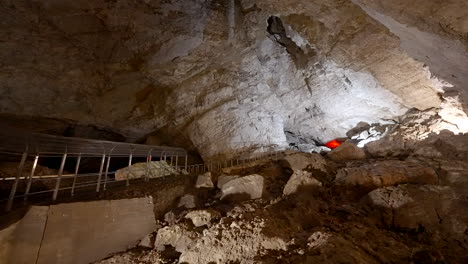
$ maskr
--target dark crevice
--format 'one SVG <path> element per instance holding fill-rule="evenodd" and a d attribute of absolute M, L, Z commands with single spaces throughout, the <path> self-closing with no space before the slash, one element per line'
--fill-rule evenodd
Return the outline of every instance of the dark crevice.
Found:
<path fill-rule="evenodd" d="M 286 50 L 291 57 L 298 68 L 304 68 L 308 63 L 308 56 L 292 39 L 287 36 L 285 28 L 282 21 L 279 17 L 274 16 L 270 16 L 267 21 L 268 25 L 267 27 L 267 31 L 273 38 L 277 43 L 286 48 Z"/>

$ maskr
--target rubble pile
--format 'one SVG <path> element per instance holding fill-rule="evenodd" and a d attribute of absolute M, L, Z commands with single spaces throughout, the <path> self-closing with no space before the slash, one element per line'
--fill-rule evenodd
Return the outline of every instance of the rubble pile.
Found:
<path fill-rule="evenodd" d="M 345 155 L 338 159 L 331 159 L 330 155 L 287 152 L 283 160 L 253 164 L 248 168 L 228 174 L 224 172 L 200 175 L 197 185 L 203 181 L 203 186 L 180 198 L 177 205 L 168 214 L 172 217 L 158 223 L 161 227 L 144 240 L 146 245 L 151 241 L 151 248 L 137 247 L 96 263 L 339 263 L 468 263 L 468 207 L 466 200 L 468 193 L 468 161 L 462 158 L 426 157 L 414 152 L 409 155 L 372 158 L 367 151 L 357 159 Z M 463 143 L 467 141 L 467 135 L 453 136 Z M 425 146 L 437 148 L 434 144 Z M 356 146 L 347 146 L 352 149 Z"/>

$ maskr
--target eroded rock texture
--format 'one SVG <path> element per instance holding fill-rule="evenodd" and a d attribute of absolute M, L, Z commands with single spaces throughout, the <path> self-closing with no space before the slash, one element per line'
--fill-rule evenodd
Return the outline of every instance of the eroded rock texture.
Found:
<path fill-rule="evenodd" d="M 202 202 L 191 209 L 172 208 L 168 213 L 173 217 L 150 235 L 156 237 L 153 249 L 135 248 L 95 263 L 138 263 L 150 260 L 154 263 L 378 263 L 466 263 L 468 259 L 466 252 L 468 241 L 467 167 L 467 158 L 460 156 L 423 157 L 413 150 L 400 156 L 337 162 L 326 156 L 317 159 L 318 154 L 285 153 L 284 163 L 266 158 L 259 162 L 246 164 L 243 168 L 231 173 L 224 173 L 218 177 L 218 183 L 229 177 L 236 178 L 221 186 L 211 190 L 211 194 L 190 192 Z M 226 185 L 237 193 L 252 194 L 252 176 L 262 179 L 262 184 L 257 184 L 257 190 L 265 190 L 261 196 L 246 195 L 248 199 L 227 201 L 220 196 L 225 193 Z M 458 141 L 461 148 L 467 149 L 467 136 L 455 136 L 447 137 Z M 426 141 L 426 146 L 435 147 L 440 143 Z"/>
<path fill-rule="evenodd" d="M 411 108 L 422 110 L 441 107 L 443 97 L 439 96 L 449 84 L 430 75 L 432 70 L 461 90 L 466 82 L 461 78 L 466 75 L 466 14 L 461 7 L 467 3 L 454 0 L 442 10 L 422 21 L 429 21 L 427 27 L 417 27 L 431 36 L 417 42 L 404 38 L 410 33 L 392 30 L 393 25 L 368 10 L 380 1 L 358 1 L 364 9 L 352 2 L 343 0 L 284 1 L 196 0 L 170 1 L 148 0 L 144 1 L 62 0 L 15 1 L 1 2 L 0 45 L 0 113 L 31 116 L 36 119 L 48 117 L 111 129 L 132 141 L 154 135 L 158 144 L 171 144 L 196 149 L 206 159 L 222 154 L 230 155 L 246 148 L 269 146 L 286 147 L 285 130 L 310 142 L 323 142 L 342 136 L 360 121 L 374 123 L 396 118 Z M 399 14 L 391 3 L 388 16 L 401 16 L 406 19 L 400 23 L 421 25 L 412 16 L 420 6 L 425 9 L 418 15 L 423 18 L 436 7 L 431 0 L 408 6 L 401 1 L 394 5 L 406 11 Z M 451 30 L 432 30 L 439 21 Z"/>
<path fill-rule="evenodd" d="M 453 0 L 447 1 L 406 1 L 400 0 L 394 1 L 370 0 L 352 0 L 359 5 L 371 16 L 384 25 L 401 40 L 401 47 L 411 56 L 428 65 L 432 71 L 456 87 L 447 87 L 447 96 L 455 97 L 459 95 L 465 98 L 465 111 L 468 105 L 468 89 L 466 85 L 468 78 L 466 71 L 468 64 L 468 12 L 468 2 Z"/>

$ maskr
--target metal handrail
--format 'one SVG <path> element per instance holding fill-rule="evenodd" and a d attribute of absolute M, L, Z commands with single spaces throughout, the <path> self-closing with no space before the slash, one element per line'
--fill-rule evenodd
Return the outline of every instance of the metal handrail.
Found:
<path fill-rule="evenodd" d="M 51 154 L 63 154 L 66 150 L 68 157 L 75 157 L 79 155 L 93 157 L 101 156 L 103 152 L 108 153 L 113 149 L 111 156 L 127 156 L 133 151 L 133 157 L 145 157 L 151 148 L 153 156 L 160 157 L 163 152 L 170 152 L 182 156 L 187 153 L 185 149 L 170 147 L 137 144 L 80 138 L 62 137 L 37 133 L 31 133 L 12 128 L 2 128 L 0 131 L 0 152 L 6 152 L 23 153 L 26 146 L 34 152 L 30 152 L 41 156 Z"/>
<path fill-rule="evenodd" d="M 61 190 L 70 190 L 73 197 L 75 189 L 87 186 L 96 186 L 96 193 L 106 189 L 107 184 L 120 181 L 108 179 L 108 175 L 115 175 L 115 171 L 109 172 L 109 165 L 112 157 L 128 157 L 128 169 L 127 176 L 124 182 L 127 187 L 130 183 L 130 173 L 144 171 L 144 182 L 149 180 L 149 165 L 153 157 L 166 161 L 169 156 L 172 162 L 160 169 L 165 172 L 157 175 L 166 175 L 174 172 L 168 167 L 174 167 L 176 172 L 185 173 L 202 173 L 208 171 L 217 171 L 224 168 L 242 165 L 265 158 L 279 158 L 278 151 L 261 152 L 247 155 L 241 154 L 239 158 L 221 160 L 189 165 L 186 149 L 156 146 L 75 138 L 69 138 L 33 133 L 22 132 L 13 129 L 8 132 L 0 129 L 0 153 L 5 153 L 22 156 L 19 164 L 16 177 L 2 180 L 14 180 L 7 202 L 6 210 L 10 210 L 15 198 L 22 197 L 26 200 L 30 195 L 53 192 L 52 199 L 56 200 Z M 60 168 L 57 175 L 47 176 L 34 176 L 38 160 L 44 157 L 61 157 Z M 98 173 L 89 173 L 79 174 L 80 160 L 85 157 L 92 158 L 100 158 L 100 167 Z M 48 190 L 31 192 L 31 186 L 37 180 L 55 180 L 55 188 Z M 65 164 L 70 157 L 77 157 L 74 174 L 64 174 Z M 138 169 L 131 165 L 133 157 L 146 157 L 146 168 Z M 22 176 L 24 165 L 29 156 L 34 157 L 34 163 L 28 176 Z M 27 182 L 25 194 L 16 195 L 16 190 L 21 179 Z M 259 150 L 276 149 L 272 146 L 251 146 L 249 148 L 251 154 L 253 148 L 258 147 Z M 72 179 L 73 181 L 70 187 L 61 187 L 61 180 Z M 76 181 L 85 177 L 97 177 L 94 180 L 83 182 Z M 179 157 L 185 157 L 184 166 L 178 166 Z M 100 189 L 103 173 L 104 177 L 103 188 Z"/>
<path fill-rule="evenodd" d="M 78 173 L 81 159 L 85 157 L 94 158 L 101 157 L 101 164 L 96 181 L 93 181 L 96 188 L 96 192 L 100 192 L 103 173 L 104 173 L 104 181 L 102 189 L 106 190 L 108 171 L 111 157 L 129 157 L 128 169 L 130 174 L 132 167 L 132 158 L 153 156 L 160 158 L 168 153 L 178 158 L 179 156 L 183 157 L 187 160 L 187 151 L 181 148 L 136 144 L 77 138 L 53 136 L 44 134 L 27 132 L 13 128 L 2 128 L 0 131 L 0 153 L 8 153 L 8 155 L 21 155 L 21 160 L 18 167 L 16 177 L 14 177 L 13 182 L 7 202 L 6 207 L 6 211 L 10 210 L 16 197 L 27 197 L 36 193 L 30 191 L 35 179 L 38 179 L 34 175 L 37 164 L 37 160 L 41 157 L 62 157 L 60 168 L 57 175 L 53 178 L 55 181 L 55 188 L 50 192 L 53 192 L 52 199 L 56 200 L 61 189 L 61 180 L 68 177 L 63 175 L 65 164 L 70 157 L 77 157 L 75 173 L 69 177 L 74 177 L 72 186 L 66 189 L 71 189 L 71 195 L 74 196 L 74 191 L 80 184 L 76 184 L 77 178 L 81 177 Z M 29 156 L 34 156 L 33 167 L 28 177 L 22 177 L 24 166 Z M 26 180 L 26 189 L 24 195 L 17 195 L 16 193 L 20 180 Z M 127 173 L 126 185 L 127 187 L 130 183 Z"/>

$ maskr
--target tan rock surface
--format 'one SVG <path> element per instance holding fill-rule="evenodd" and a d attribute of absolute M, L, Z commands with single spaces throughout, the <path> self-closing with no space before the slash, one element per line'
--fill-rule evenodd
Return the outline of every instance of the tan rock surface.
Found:
<path fill-rule="evenodd" d="M 197 180 L 195 186 L 197 188 L 214 188 L 214 185 L 212 179 L 211 172 L 208 172 L 198 175 Z"/>
<path fill-rule="evenodd" d="M 406 183 L 421 184 L 438 184 L 439 181 L 438 176 L 432 168 L 413 162 L 409 162 L 394 160 L 388 160 L 386 161 L 381 161 L 357 167 L 345 168 L 339 170 L 336 176 L 335 183 L 339 185 L 354 186 L 358 186 L 368 188 L 376 188 Z"/>
<path fill-rule="evenodd" d="M 430 232 L 441 232 L 447 234 L 463 235 L 468 228 L 467 224 L 463 219 L 467 218 L 466 205 L 458 201 L 454 192 L 451 188 L 445 186 L 425 185 L 420 186 L 410 185 L 402 185 L 394 187 L 387 187 L 375 190 L 368 194 L 371 205 L 380 210 L 385 223 L 389 226 L 399 228 L 416 230 L 423 227 Z"/>
<path fill-rule="evenodd" d="M 310 168 L 319 170 L 324 171 L 326 171 L 326 162 L 324 158 L 319 154 L 313 154 L 294 152 L 296 153 L 286 153 L 286 155 L 284 159 L 287 163 L 288 166 L 293 170 L 301 170 L 305 169 L 310 166 Z"/>
<path fill-rule="evenodd" d="M 221 199 L 229 198 L 232 196 L 240 196 L 247 195 L 249 199 L 257 199 L 262 197 L 263 193 L 264 183 L 264 178 L 260 175 L 254 174 L 232 180 L 222 186 L 221 190 L 222 194 Z"/>
<path fill-rule="evenodd" d="M 327 156 L 331 159 L 335 161 L 359 160 L 365 159 L 366 155 L 365 151 L 361 148 L 354 144 L 349 142 L 345 142 L 327 154 Z"/>
<path fill-rule="evenodd" d="M 214 219 L 219 219 L 221 216 L 219 212 L 212 210 L 208 209 L 210 210 L 198 210 L 192 211 L 185 215 L 185 218 L 191 220 L 195 227 L 207 226 L 211 226 L 212 221 L 216 220 Z"/>
<path fill-rule="evenodd" d="M 235 175 L 221 175 L 218 177 L 217 186 L 220 190 L 221 189 L 223 185 L 231 181 L 240 177 L 241 176 Z"/>
<path fill-rule="evenodd" d="M 290 195 L 294 193 L 301 187 L 322 186 L 321 182 L 314 178 L 310 172 L 299 170 L 295 170 L 288 181 L 283 190 L 283 195 Z"/>

